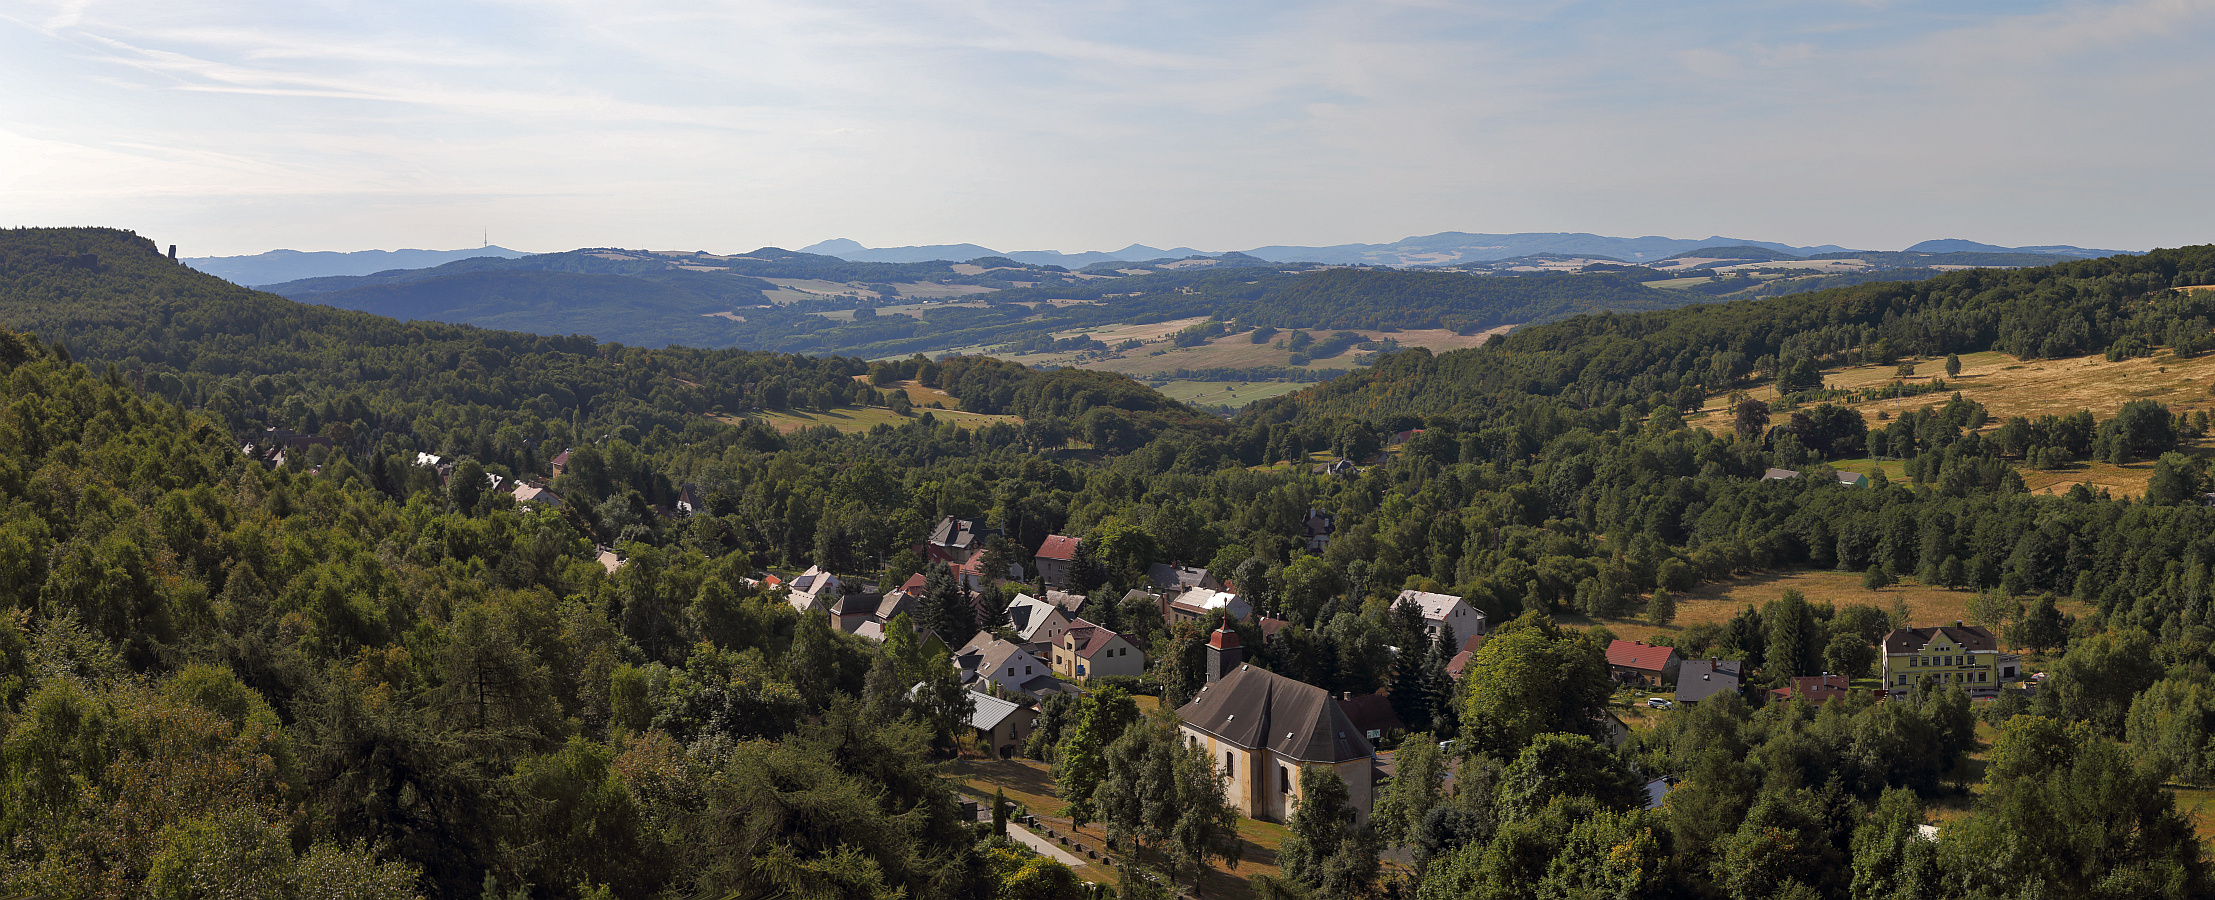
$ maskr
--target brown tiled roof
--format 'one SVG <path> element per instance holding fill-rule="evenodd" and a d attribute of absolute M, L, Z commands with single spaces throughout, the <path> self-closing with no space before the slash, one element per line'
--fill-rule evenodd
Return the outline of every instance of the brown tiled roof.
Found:
<path fill-rule="evenodd" d="M 1061 535 L 1049 535 L 1041 545 L 1035 556 L 1041 558 L 1072 562 L 1081 538 Z"/>
<path fill-rule="evenodd" d="M 1884 652 L 1888 654 L 1914 653 L 1920 651 L 1938 635 L 1943 634 L 1968 652 L 1997 650 L 1997 644 L 1991 632 L 1982 626 L 1965 625 L 1958 622 L 1953 626 L 1896 629 L 1885 636 L 1882 641 Z"/>
<path fill-rule="evenodd" d="M 1794 676 L 1790 686 L 1772 689 L 1770 694 L 1778 700 L 1788 700 L 1802 696 L 1813 703 L 1819 704 L 1847 696 L 1850 691 L 1850 680 L 1844 675 L 1825 675 L 1821 676 Z"/>
<path fill-rule="evenodd" d="M 1064 633 L 1063 646 L 1068 647 L 1074 645 L 1072 652 L 1083 658 L 1090 658 L 1120 635 L 1116 632 L 1080 618 L 1073 622 Z"/>
<path fill-rule="evenodd" d="M 1663 672 L 1671 655 L 1675 653 L 1675 648 L 1617 639 L 1611 642 L 1607 650 L 1608 665 L 1654 672 Z"/>
<path fill-rule="evenodd" d="M 1373 757 L 1374 749 L 1355 725 L 1323 689 L 1280 676 L 1249 664 L 1204 687 L 1197 697 L 1177 711 L 1182 720 L 1193 727 L 1243 748 L 1266 748 L 1304 762 L 1336 763 Z"/>
<path fill-rule="evenodd" d="M 1474 650 L 1464 649 L 1456 654 L 1447 664 L 1446 670 L 1451 678 L 1459 679 L 1474 656 Z"/>

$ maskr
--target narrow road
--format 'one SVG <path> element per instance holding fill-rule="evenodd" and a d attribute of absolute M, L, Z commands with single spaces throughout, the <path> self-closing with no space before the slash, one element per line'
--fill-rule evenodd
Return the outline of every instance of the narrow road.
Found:
<path fill-rule="evenodd" d="M 1091 864 L 1062 848 L 1054 842 L 1011 821 L 1007 827 L 1009 837 L 1034 849 L 1041 853 L 1074 869 Z"/>

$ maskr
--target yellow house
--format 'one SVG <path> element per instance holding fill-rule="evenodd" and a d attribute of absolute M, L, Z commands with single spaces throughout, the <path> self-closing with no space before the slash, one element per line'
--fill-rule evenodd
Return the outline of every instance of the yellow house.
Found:
<path fill-rule="evenodd" d="M 1079 617 L 1069 624 L 1054 643 L 1051 653 L 1051 663 L 1056 673 L 1066 679 L 1081 681 L 1103 676 L 1138 676 L 1143 674 L 1145 655 L 1120 634 Z"/>
<path fill-rule="evenodd" d="M 1358 821 L 1367 821 L 1373 806 L 1375 751 L 1330 695 L 1322 689 L 1242 663 L 1238 635 L 1224 628 L 1212 633 L 1208 646 L 1208 681 L 1197 697 L 1179 709 L 1180 733 L 1189 744 L 1203 748 L 1219 767 L 1229 801 L 1242 815 L 1267 821 L 1286 822 L 1300 800 L 1300 776 L 1303 768 L 1330 767 L 1345 783 Z"/>
<path fill-rule="evenodd" d="M 1981 626 L 1969 626 L 1957 621 L 1953 626 L 1896 629 L 1883 637 L 1884 667 L 1883 683 L 1888 697 L 1903 697 L 1925 677 L 1934 678 L 1941 686 L 1960 685 L 1973 699 L 1995 698 L 2003 684 L 2020 679 L 2019 657 L 2000 651 L 1993 633 Z"/>

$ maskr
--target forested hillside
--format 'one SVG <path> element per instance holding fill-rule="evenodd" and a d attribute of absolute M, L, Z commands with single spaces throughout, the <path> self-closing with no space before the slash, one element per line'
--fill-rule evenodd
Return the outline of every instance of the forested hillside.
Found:
<path fill-rule="evenodd" d="M 1871 422 L 1808 382 L 1819 363 L 1991 346 L 2019 353 L 2190 351 L 2208 332 L 2206 283 L 2215 247 L 1637 315 L 1588 315 L 1515 333 L 1478 352 L 1389 354 L 1378 367 L 1212 423 L 1130 382 L 1087 372 L 1036 373 L 985 358 L 883 362 L 619 347 L 302 307 L 186 273 L 120 231 L 16 231 L 0 236 L 0 322 L 33 336 L 0 340 L 0 573 L 15 624 L 1 630 L 8 889 L 37 896 L 194 896 L 203 884 L 266 885 L 265 895 L 599 896 L 1087 898 L 1071 874 L 959 822 L 943 769 L 965 733 L 953 669 L 895 628 L 884 645 L 845 635 L 749 583 L 754 573 L 819 565 L 863 583 L 937 574 L 915 618 L 942 636 L 982 625 L 916 547 L 944 515 L 1005 529 L 986 558 L 1021 565 L 1050 533 L 1084 537 L 1070 577 L 1093 598 L 1123 598 L 1156 562 L 1209 566 L 1282 627 L 1239 626 L 1249 661 L 1333 692 L 1384 692 L 1409 732 L 1368 826 L 1296 814 L 1249 893 L 1275 897 L 2199 897 L 2210 891 L 2204 851 L 2171 789 L 2215 784 L 2215 677 L 2210 676 L 2215 477 L 2190 449 L 2208 423 L 2145 402 L 2046 421 L 1996 422 L 1976 403 L 1933 394 L 1929 409 Z M 1867 677 L 1875 638 L 1902 621 L 1893 610 L 1780 595 L 1727 621 L 1669 633 L 1684 654 L 1743 660 L 1756 690 L 1667 715 L 1613 750 L 1601 725 L 1613 684 L 1592 621 L 1667 617 L 1667 601 L 1702 583 L 1812 567 L 1974 591 L 2006 620 L 2007 645 L 2046 653 L 2048 677 L 2035 693 L 1980 703 L 1929 682 L 1897 701 L 1767 702 L 1763 689 L 1827 670 Z M 1181 766 L 1168 726 L 1103 693 L 1044 706 L 1031 749 L 1120 836 L 1149 848 L 1113 889 L 1133 899 L 1192 878 L 1224 835 L 1135 801 Z M 694 404 L 751 401 L 773 381 L 826 395 L 914 379 L 1025 422 L 969 430 L 919 415 L 853 435 L 709 423 Z M 1143 599 L 1086 609 L 1148 650 L 1150 672 L 1126 685 L 1175 705 L 1200 689 L 1203 631 Z M 2032 453 L 2155 462 L 2155 487 L 2143 501 L 2028 494 L 2016 469 Z M 1386 602 L 1409 587 L 1465 596 L 1495 627 L 1457 682 L 1421 629 Z M 545 449 L 574 444 L 556 512 L 412 465 L 414 450 L 543 474 Z M 331 436 L 271 469 L 237 455 L 236 439 L 269 424 Z M 1735 407 L 1734 429 L 1687 428 L 1678 411 L 1764 381 L 1787 389 L 1776 403 Z M 1827 466 L 1878 446 L 1906 475 L 1841 487 Z M 1368 461 L 1401 435 L 1406 441 L 1347 478 L 1312 473 L 1310 452 Z M 700 485 L 699 514 L 663 516 L 660 491 Z M 1306 524 L 1315 509 L 1335 516 L 1328 547 L 1310 553 Z M 1663 775 L 1678 781 L 1658 810 L 1638 786 Z M 985 589 L 987 615 L 1036 584 Z M 625 554 L 613 574 L 595 561 L 596 544 Z M 1815 477 L 1762 480 L 1772 466 Z"/>
<path fill-rule="evenodd" d="M 580 336 L 554 337 L 389 318 L 288 301 L 181 268 L 154 253 L 152 243 L 113 230 L 23 230 L 0 232 L 0 325 L 42 335 L 76 353 L 111 364 L 149 393 L 205 410 L 237 435 L 276 426 L 332 436 L 349 449 L 382 458 L 403 451 L 461 454 L 512 473 L 534 472 L 560 450 L 611 437 L 662 448 L 728 429 L 705 418 L 708 413 L 881 405 L 886 381 L 916 377 L 935 387 L 940 366 L 916 360 L 874 367 L 855 359 L 723 350 L 633 348 Z M 994 391 L 976 397 L 978 411 L 1032 416 L 1049 435 L 1067 434 L 1093 406 L 1123 404 L 1143 420 L 1124 439 L 1146 439 L 1171 426 L 1220 431 L 1222 426 L 1117 375 L 1099 377 L 1113 387 L 1082 402 L 1035 411 L 1014 399 L 1017 388 L 1032 379 L 1063 382 L 1078 376 L 1035 373 L 1018 368 L 1001 373 Z M 673 503 L 673 490 L 656 490 L 652 502 Z"/>
<path fill-rule="evenodd" d="M 1065 330 L 1200 316 L 1287 328 L 1450 329 L 1467 331 L 1555 319 L 1601 309 L 1624 311 L 1660 309 L 1704 299 L 1695 294 L 1651 290 L 1614 275 L 1568 275 L 1535 279 L 1479 278 L 1467 274 L 1271 265 L 1248 259 L 1211 260 L 1208 267 L 1183 269 L 1104 267 L 1107 278 L 1083 278 L 1057 269 L 988 258 L 971 262 L 995 268 L 963 275 L 946 263 L 851 263 L 829 257 L 766 248 L 737 256 L 647 254 L 641 251 L 584 250 L 515 259 L 471 259 L 428 269 L 301 281 L 267 287 L 292 299 L 390 315 L 542 333 L 583 333 L 624 342 L 888 357 L 1014 342 Z M 971 285 L 995 290 L 978 296 L 987 306 L 944 306 L 877 315 L 876 309 L 908 301 L 860 289 L 852 300 L 773 305 L 760 292 L 777 287 L 762 278 L 812 279 L 835 283 Z M 845 320 L 817 314 L 851 309 L 871 311 Z"/>
<path fill-rule="evenodd" d="M 1483 352 L 1451 353 L 1432 359 L 1407 353 L 1393 366 L 1364 371 L 1280 404 L 1328 403 L 1341 413 L 1391 409 L 1427 413 L 1478 409 L 1505 393 L 1557 397 L 1577 408 L 1632 405 L 1640 412 L 1657 405 L 1696 406 L 1689 398 L 1835 363 L 1992 349 L 2031 359 L 2104 352 L 2143 356 L 2159 345 L 2192 356 L 2215 348 L 2215 292 L 2170 289 L 2215 283 L 2215 249 L 2203 246 L 2013 270 L 1968 270 L 1916 282 L 1861 285 L 1787 297 L 1704 305 L 1639 316 L 1596 314 L 1518 331 Z"/>

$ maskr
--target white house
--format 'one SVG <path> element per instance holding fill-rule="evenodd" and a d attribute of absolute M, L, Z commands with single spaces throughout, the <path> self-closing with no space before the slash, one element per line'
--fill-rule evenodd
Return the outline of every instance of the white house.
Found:
<path fill-rule="evenodd" d="M 971 641 L 955 654 L 956 666 L 961 670 L 965 685 L 980 689 L 987 682 L 997 685 L 1006 692 L 1029 695 L 1060 686 L 1049 664 L 1018 645 L 994 638 L 987 632 L 980 631 Z"/>
<path fill-rule="evenodd" d="M 1019 594 L 1008 604 L 1006 626 L 1014 631 L 1026 646 L 1055 643 L 1070 626 L 1070 619 L 1059 606 L 1026 594 Z"/>
<path fill-rule="evenodd" d="M 1164 618 L 1170 623 L 1199 619 L 1214 619 L 1226 614 L 1236 621 L 1245 621 L 1253 615 L 1252 605 L 1235 593 L 1204 588 L 1196 588 L 1185 592 L 1166 605 Z"/>
<path fill-rule="evenodd" d="M 834 601 L 844 594 L 841 580 L 817 566 L 811 566 L 808 570 L 788 582 L 788 601 L 803 614 L 812 613 L 818 608 L 818 604 Z"/>
<path fill-rule="evenodd" d="M 1394 608 L 1410 604 L 1419 608 L 1425 621 L 1426 634 L 1436 641 L 1440 635 L 1442 626 L 1450 626 L 1458 642 L 1471 636 L 1486 634 L 1486 616 L 1470 606 L 1461 597 L 1406 589 L 1394 600 Z"/>

